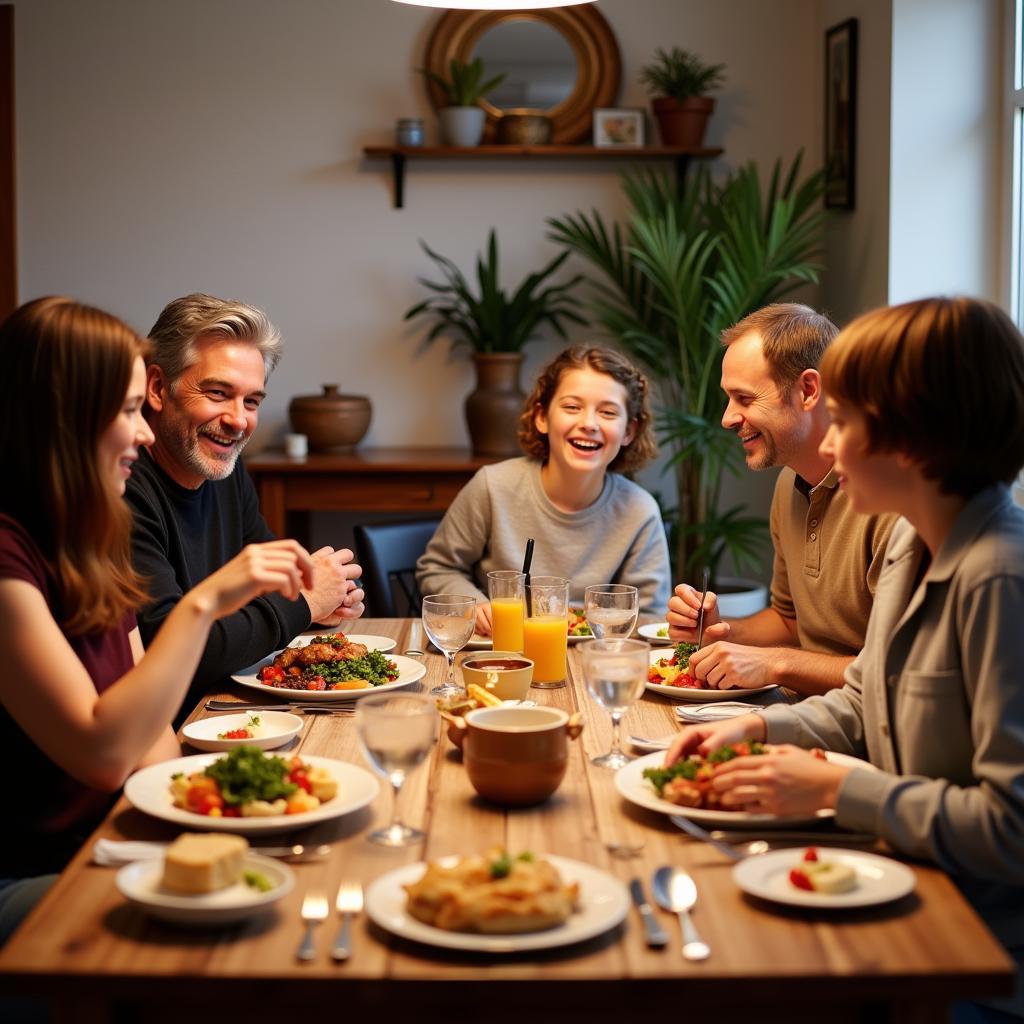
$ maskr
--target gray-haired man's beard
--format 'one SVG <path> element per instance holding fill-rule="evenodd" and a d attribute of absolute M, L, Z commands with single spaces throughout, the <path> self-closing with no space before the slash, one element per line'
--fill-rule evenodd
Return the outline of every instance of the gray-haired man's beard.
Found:
<path fill-rule="evenodd" d="M 197 474 L 208 480 L 221 480 L 230 476 L 234 469 L 239 455 L 248 441 L 247 437 L 240 438 L 232 446 L 221 453 L 210 453 L 202 446 L 198 435 L 190 435 L 182 439 L 182 457 L 185 464 Z"/>

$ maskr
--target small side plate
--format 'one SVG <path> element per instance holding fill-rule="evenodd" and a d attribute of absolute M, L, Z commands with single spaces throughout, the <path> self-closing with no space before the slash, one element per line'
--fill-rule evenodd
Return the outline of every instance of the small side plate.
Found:
<path fill-rule="evenodd" d="M 303 719 L 288 712 L 267 711 L 261 712 L 228 714 L 200 720 L 188 724 L 182 730 L 182 735 L 188 744 L 201 751 L 227 751 L 241 745 L 255 746 L 264 750 L 276 749 L 289 743 L 302 729 Z M 247 727 L 254 716 L 260 720 L 254 737 L 238 739 L 218 738 L 219 734 Z"/>
<path fill-rule="evenodd" d="M 745 893 L 781 904 L 819 909 L 842 909 L 872 906 L 900 899 L 915 888 L 916 876 L 909 867 L 892 859 L 864 851 L 831 847 L 821 851 L 822 858 L 845 864 L 856 873 L 858 885 L 853 889 L 843 893 L 810 892 L 792 886 L 788 879 L 790 870 L 799 866 L 804 852 L 802 848 L 782 849 L 744 859 L 733 867 L 733 879 Z"/>
<path fill-rule="evenodd" d="M 124 897 L 154 917 L 177 924 L 199 927 L 220 925 L 241 920 L 263 911 L 284 897 L 294 888 L 295 875 L 287 865 L 251 852 L 246 858 L 244 869 L 260 874 L 272 887 L 264 893 L 242 881 L 212 893 L 189 895 L 173 893 L 161 888 L 163 858 L 140 861 L 121 867 L 116 876 L 116 886 Z"/>

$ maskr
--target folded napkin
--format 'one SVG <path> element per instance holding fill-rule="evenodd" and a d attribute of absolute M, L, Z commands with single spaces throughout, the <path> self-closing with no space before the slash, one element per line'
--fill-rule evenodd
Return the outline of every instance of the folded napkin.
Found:
<path fill-rule="evenodd" d="M 695 705 L 677 706 L 675 712 L 678 718 L 686 722 L 697 723 L 724 720 L 764 709 L 762 705 L 741 702 L 725 701 Z"/>
<path fill-rule="evenodd" d="M 94 843 L 92 860 L 95 864 L 103 866 L 118 866 L 142 860 L 159 858 L 163 856 L 169 844 L 165 843 L 137 841 L 115 841 L 101 838 Z"/>

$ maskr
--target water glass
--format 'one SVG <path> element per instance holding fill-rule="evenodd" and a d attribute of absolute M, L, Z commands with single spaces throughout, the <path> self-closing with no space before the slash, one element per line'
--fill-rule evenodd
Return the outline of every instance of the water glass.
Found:
<path fill-rule="evenodd" d="M 584 612 L 594 637 L 598 639 L 628 637 L 635 629 L 639 608 L 639 590 L 634 586 L 618 584 L 588 586 L 585 591 Z"/>
<path fill-rule="evenodd" d="M 532 686 L 540 688 L 557 688 L 565 685 L 568 629 L 569 579 L 551 576 L 533 576 L 530 583 L 525 587 L 528 613 L 524 623 L 524 656 L 534 662 Z"/>
<path fill-rule="evenodd" d="M 488 591 L 491 606 L 493 649 L 503 651 L 523 651 L 523 626 L 525 615 L 525 573 L 513 570 L 502 570 L 487 573 Z"/>
<path fill-rule="evenodd" d="M 469 641 L 475 629 L 476 613 L 476 598 L 459 595 L 428 595 L 422 599 L 422 619 L 424 628 L 431 641 L 446 656 L 448 669 L 445 683 L 430 690 L 431 695 L 446 700 L 463 695 L 463 690 L 454 682 L 454 657 Z"/>
<path fill-rule="evenodd" d="M 423 762 L 435 745 L 439 715 L 434 702 L 424 695 L 411 693 L 398 694 L 382 694 L 361 699 L 358 703 L 355 715 L 357 732 L 365 757 L 375 771 L 391 783 L 393 794 L 391 823 L 386 827 L 370 833 L 367 839 L 380 845 L 402 847 L 418 842 L 424 838 L 423 832 L 403 824 L 399 819 L 397 807 L 398 795 L 407 775 Z"/>
<path fill-rule="evenodd" d="M 650 646 L 641 640 L 617 639 L 596 639 L 583 644 L 581 650 L 582 668 L 588 691 L 596 702 L 610 712 L 612 723 L 612 744 L 608 753 L 592 759 L 594 765 L 618 770 L 633 759 L 620 749 L 619 736 L 621 719 L 630 706 L 638 700 L 644 691 L 650 663 Z"/>

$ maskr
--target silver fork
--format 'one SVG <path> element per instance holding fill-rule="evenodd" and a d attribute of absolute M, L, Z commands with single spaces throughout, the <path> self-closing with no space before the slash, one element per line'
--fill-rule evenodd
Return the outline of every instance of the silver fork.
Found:
<path fill-rule="evenodd" d="M 306 924 L 306 932 L 296 955 L 298 960 L 306 962 L 315 959 L 316 953 L 314 942 L 314 928 L 327 919 L 329 907 L 327 896 L 322 890 L 311 890 L 304 897 L 301 910 L 301 918 Z"/>
<path fill-rule="evenodd" d="M 350 955 L 351 937 L 350 939 L 352 917 L 361 912 L 363 905 L 363 896 L 361 884 L 357 883 L 343 883 L 339 888 L 336 900 L 336 910 L 342 918 L 342 925 L 331 952 L 332 958 L 336 961 L 343 961 L 348 959 Z"/>

